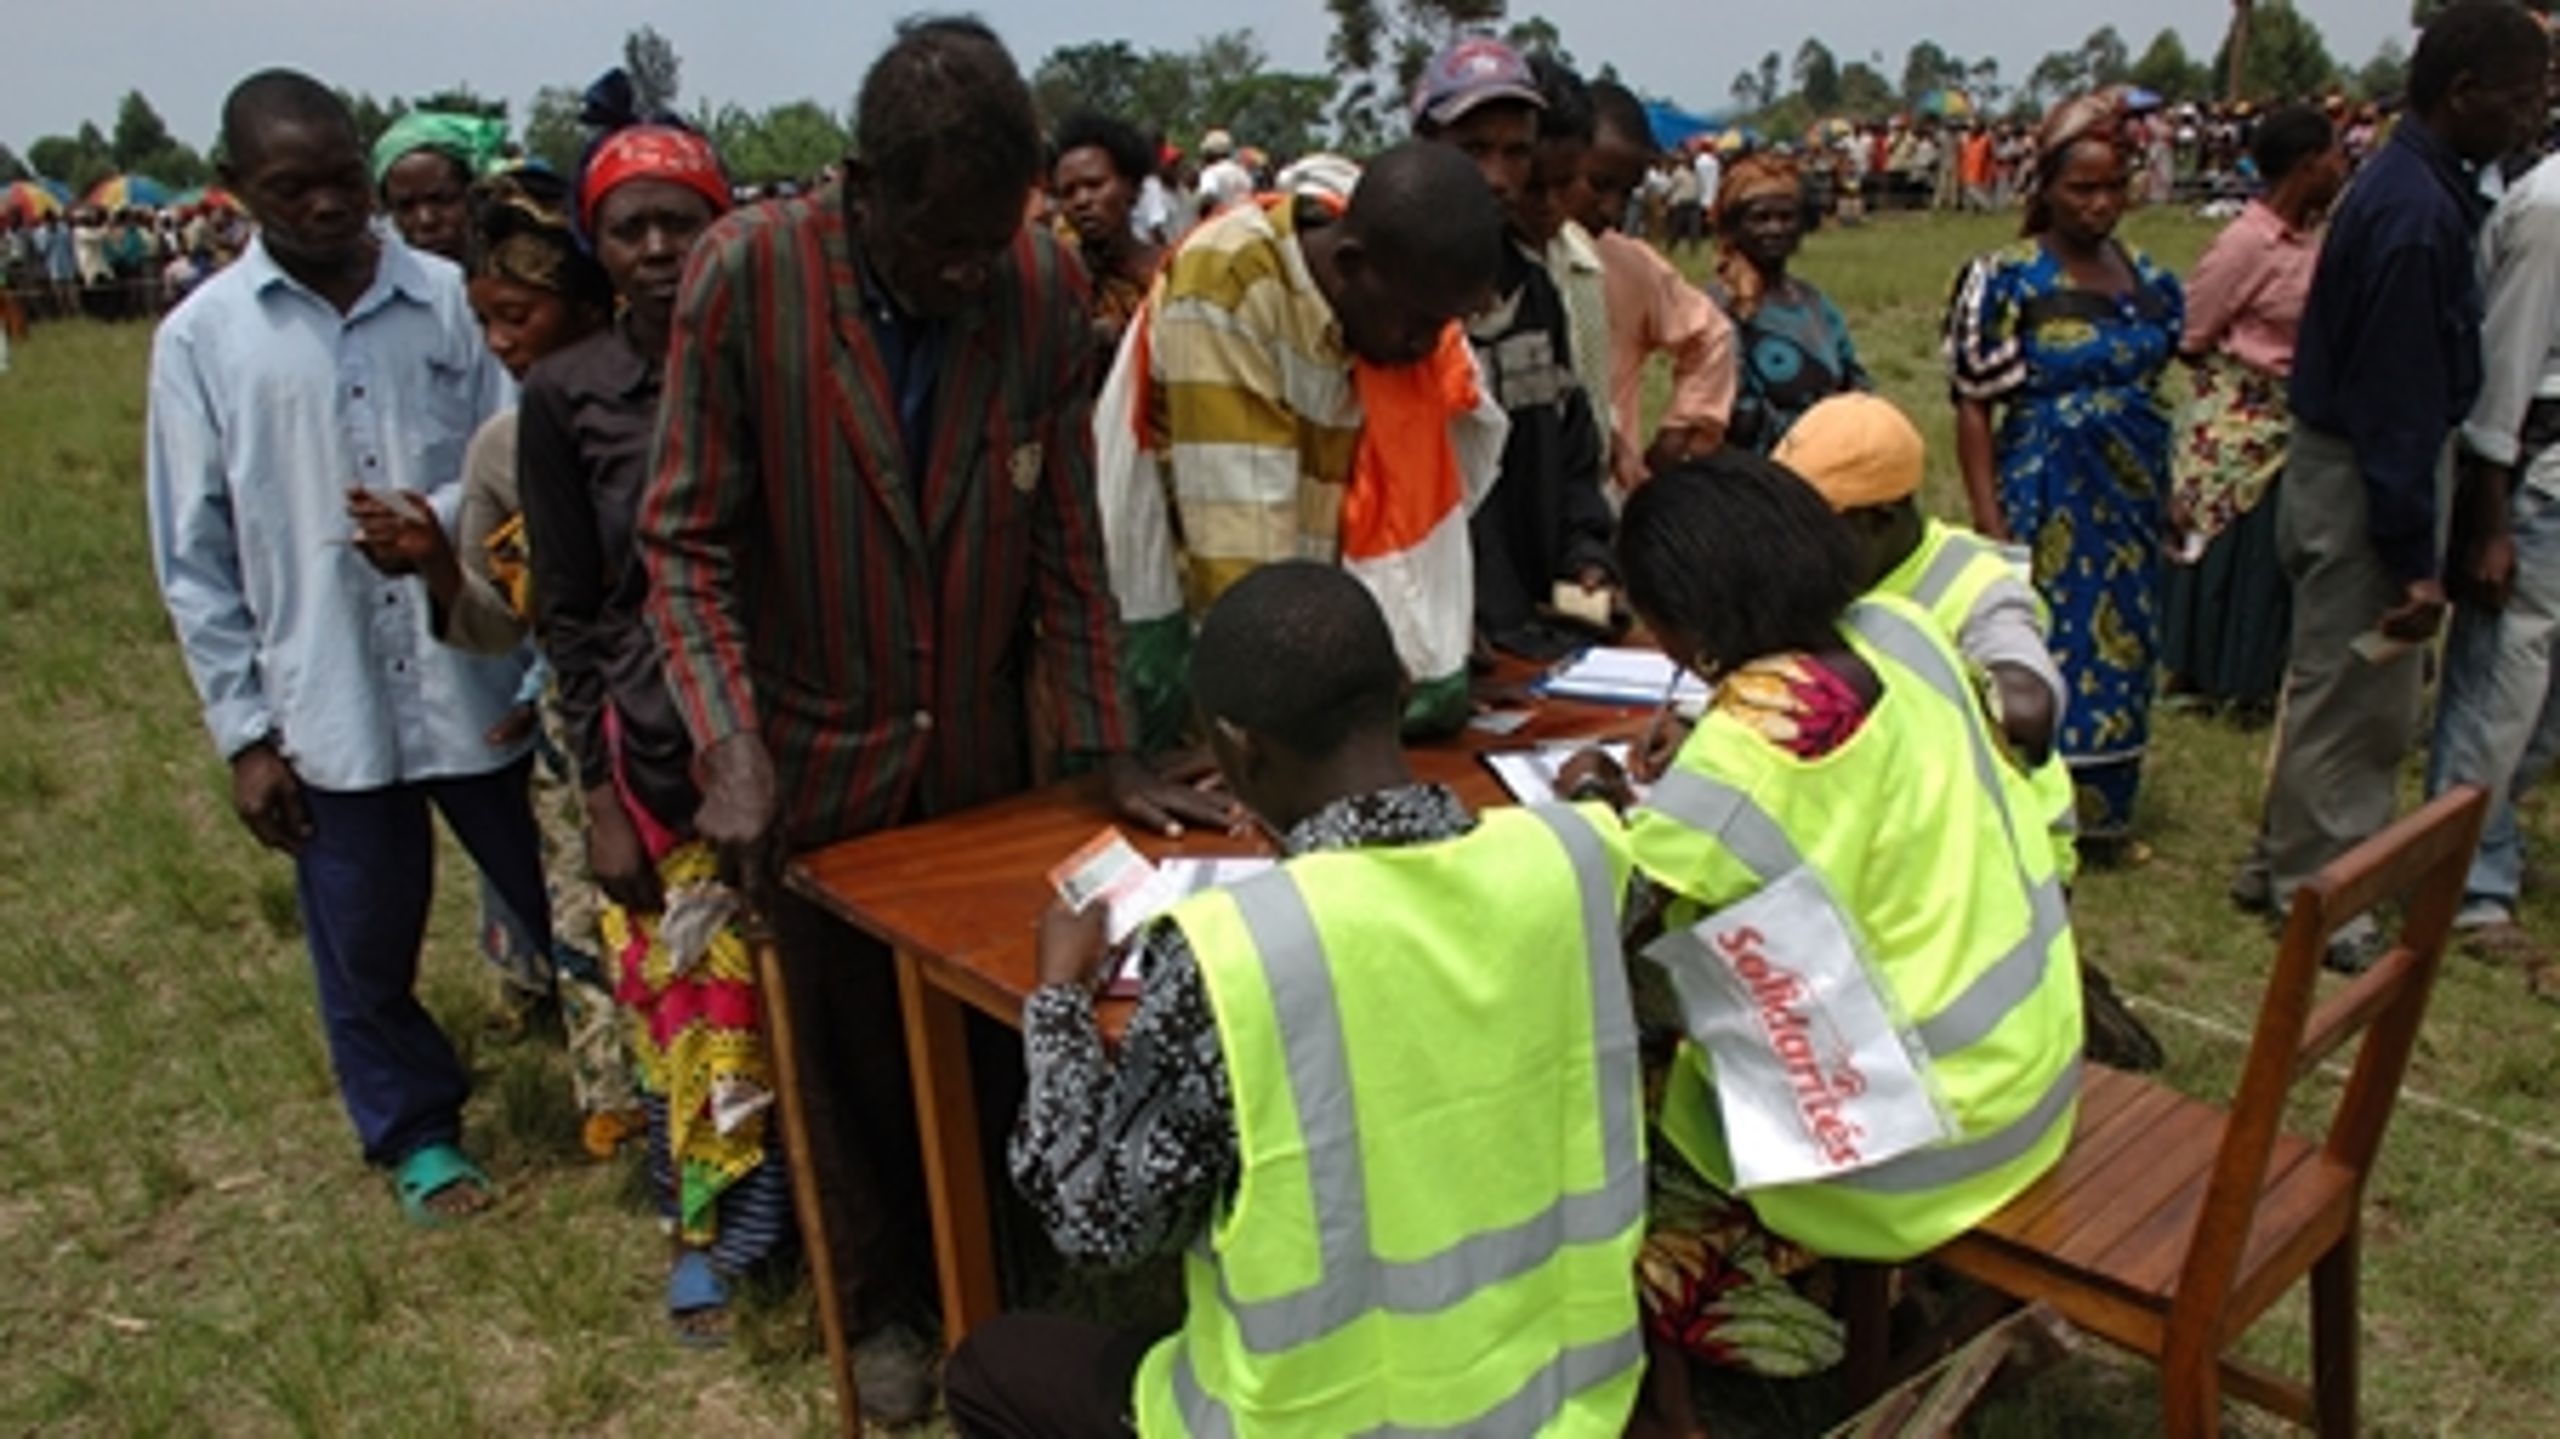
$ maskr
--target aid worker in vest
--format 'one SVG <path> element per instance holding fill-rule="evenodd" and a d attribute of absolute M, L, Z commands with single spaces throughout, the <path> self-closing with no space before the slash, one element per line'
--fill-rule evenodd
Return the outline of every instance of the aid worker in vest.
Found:
<path fill-rule="evenodd" d="M 1797 421 L 1772 457 L 1810 484 L 1846 520 L 1861 546 L 1868 594 L 1905 598 L 1927 612 L 1964 662 L 2011 760 L 2024 771 L 2052 832 L 2056 860 L 2067 884 L 2076 873 L 2076 807 L 2070 774 L 2053 743 L 2069 693 L 2047 644 L 2048 616 L 2028 581 L 2026 553 L 1922 514 L 1916 498 L 1925 474 L 1925 440 L 1903 412 L 1881 396 L 1852 393 L 1821 401 Z M 2156 1038 L 2116 997 L 2111 983 L 2084 960 L 2082 969 L 2091 1058 L 2126 1070 L 2158 1069 L 2166 1058 Z"/>
<path fill-rule="evenodd" d="M 1284 864 L 1184 902 L 1139 936 L 1142 992 L 1116 1053 L 1107 1052 L 1092 1009 L 1095 980 L 1111 966 L 1098 916 L 1054 908 L 1042 925 L 1039 988 L 1025 1009 L 1028 1092 L 1010 1154 L 1015 1181 L 1070 1260 L 1117 1265 L 1184 1250 L 1186 1316 L 1171 1336 L 1131 1334 L 1054 1316 L 1008 1315 L 974 1331 L 945 1371 L 949 1413 L 963 1436 L 1403 1433 L 1618 1436 L 1629 1418 L 1644 1365 L 1634 1273 L 1645 1208 L 1638 1061 L 1619 923 L 1632 865 L 1618 820 L 1604 805 L 1469 812 L 1449 790 L 1416 782 L 1398 740 L 1406 676 L 1380 608 L 1358 579 L 1333 566 L 1286 560 L 1254 569 L 1210 607 L 1189 670 L 1194 699 L 1227 783 L 1276 835 Z"/>
<path fill-rule="evenodd" d="M 1809 488 L 1775 464 L 1729 450 L 1658 476 L 1629 499 L 1619 552 L 1632 606 L 1667 650 L 1709 681 L 1707 711 L 1629 821 L 1640 869 L 1660 901 L 1662 936 L 1644 951 L 1669 977 L 1686 1037 L 1668 1075 L 1658 1120 L 1662 1136 L 1714 1186 L 1743 1195 L 1765 1227 L 1825 1257 L 1897 1262 L 1929 1251 L 2003 1205 L 2058 1160 L 2072 1131 L 2082 1048 L 2082 1009 L 2072 934 L 2050 839 L 2023 776 L 2003 760 L 1957 654 L 1922 610 L 1897 597 L 1860 597 L 1864 573 L 1854 536 Z"/>

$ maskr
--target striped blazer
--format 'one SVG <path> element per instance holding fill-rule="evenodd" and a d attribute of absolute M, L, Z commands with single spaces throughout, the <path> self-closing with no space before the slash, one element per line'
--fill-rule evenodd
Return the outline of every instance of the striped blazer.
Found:
<path fill-rule="evenodd" d="M 950 321 L 927 431 L 911 464 L 888 375 L 871 335 L 841 190 L 830 185 L 809 196 L 736 211 L 704 236 L 688 264 L 671 343 L 654 469 L 639 526 L 652 584 L 650 609 L 677 702 L 699 750 L 748 727 L 760 728 L 775 758 L 789 842 L 805 848 L 999 797 L 1030 782 L 1029 681 L 1042 675 L 1070 757 L 1125 749 L 1116 637 L 1094 492 L 1086 280 L 1049 235 L 1025 228 L 976 307 Z"/>

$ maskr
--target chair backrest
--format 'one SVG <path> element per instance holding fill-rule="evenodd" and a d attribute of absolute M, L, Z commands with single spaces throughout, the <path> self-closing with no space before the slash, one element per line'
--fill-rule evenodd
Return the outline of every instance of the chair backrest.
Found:
<path fill-rule="evenodd" d="M 2295 895 L 2207 1193 L 2180 1276 L 2172 1328 L 2189 1319 L 2215 1330 L 2246 1250 L 2285 1105 L 2294 1083 L 2361 1032 L 2364 1036 L 2325 1141 L 2326 1154 L 2355 1173 L 2359 1195 L 2387 1126 L 2449 938 L 2488 809 L 2485 791 L 2467 786 L 2451 790 L 2333 863 Z M 2315 1012 L 2311 1004 L 2327 945 L 2343 926 L 2395 899 L 2404 905 L 2399 939 L 2383 958 Z"/>

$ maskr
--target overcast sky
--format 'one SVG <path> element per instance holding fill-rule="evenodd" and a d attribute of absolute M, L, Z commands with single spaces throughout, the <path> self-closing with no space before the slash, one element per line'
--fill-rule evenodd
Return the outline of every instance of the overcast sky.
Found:
<path fill-rule="evenodd" d="M 866 63 L 886 41 L 902 0 L 445 0 L 431 5 L 378 5 L 326 0 L 8 0 L 6 76 L 0 76 L 0 139 L 22 151 L 35 137 L 93 120 L 108 129 L 123 91 L 141 88 L 180 136 L 200 145 L 212 136 L 222 95 L 233 80 L 267 64 L 297 65 L 332 83 L 381 95 L 416 94 L 460 80 L 523 105 L 542 83 L 582 84 L 617 59 L 625 31 L 652 23 L 679 49 L 686 103 L 703 96 L 757 106 L 808 96 L 844 110 Z M 1587 70 L 1612 60 L 1632 85 L 1703 110 L 1724 106 L 1733 74 L 1773 47 L 1789 57 L 1807 34 L 1820 37 L 1846 61 L 1878 53 L 1891 80 L 1910 44 L 1926 37 L 1967 58 L 1990 51 L 2013 83 L 2045 52 L 2075 44 L 2098 25 L 2114 22 L 2137 55 L 2161 25 L 2176 27 L 2198 58 L 2210 58 L 2230 14 L 2227 0 L 2049 0 L 2037 5 L 1988 0 L 1790 0 L 1786 3 L 1668 0 L 1513 0 L 1514 16 L 1542 10 L 1561 26 L 1567 47 Z M 1206 32 L 1251 26 L 1281 66 L 1320 70 L 1328 21 L 1322 1 L 980 0 L 974 8 L 1000 30 L 1027 69 L 1055 45 L 1119 37 L 1143 47 L 1182 47 Z M 2407 0 L 2299 0 L 2343 63 L 2362 64 L 2386 37 L 2406 38 Z"/>

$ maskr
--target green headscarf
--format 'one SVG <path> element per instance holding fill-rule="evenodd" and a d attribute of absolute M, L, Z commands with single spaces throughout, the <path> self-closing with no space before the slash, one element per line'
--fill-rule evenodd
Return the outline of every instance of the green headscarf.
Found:
<path fill-rule="evenodd" d="M 415 151 L 428 148 L 458 161 L 474 179 L 489 171 L 497 161 L 506 143 L 506 122 L 485 116 L 418 110 L 403 114 L 378 140 L 371 155 L 371 171 L 377 188 L 393 164 Z"/>

